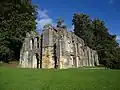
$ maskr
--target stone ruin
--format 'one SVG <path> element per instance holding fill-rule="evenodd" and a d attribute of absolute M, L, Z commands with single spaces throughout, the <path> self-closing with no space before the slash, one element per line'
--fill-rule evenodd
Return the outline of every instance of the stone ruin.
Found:
<path fill-rule="evenodd" d="M 98 56 L 97 52 L 96 51 L 91 49 L 87 46 L 85 45 L 84 40 L 80 38 L 73 33 L 61 28 L 57 28 L 49 27 L 48 28 L 44 28 L 44 29 L 41 35 L 36 34 L 38 33 L 33 32 L 27 33 L 27 34 L 20 52 L 20 57 L 19 66 L 22 68 L 58 68 L 60 69 L 75 68 L 87 66 L 94 66 L 99 65 Z"/>

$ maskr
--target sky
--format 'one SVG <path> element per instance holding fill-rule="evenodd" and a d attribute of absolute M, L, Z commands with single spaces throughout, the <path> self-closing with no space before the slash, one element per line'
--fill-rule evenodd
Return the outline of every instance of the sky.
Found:
<path fill-rule="evenodd" d="M 93 18 L 98 18 L 104 21 L 106 26 L 110 29 L 109 30 L 110 34 L 114 34 L 117 35 L 117 40 L 120 44 L 120 0 L 32 0 L 32 3 L 37 5 L 38 7 L 38 16 L 37 20 L 36 20 L 38 24 L 37 25 L 37 31 L 40 32 L 41 32 L 41 30 L 45 24 L 50 24 L 55 25 L 56 21 L 58 18 L 62 18 L 69 29 L 69 30 L 73 30 L 72 23 L 72 18 L 74 13 L 82 13 L 86 14 L 90 16 L 90 18 L 95 19 Z"/>

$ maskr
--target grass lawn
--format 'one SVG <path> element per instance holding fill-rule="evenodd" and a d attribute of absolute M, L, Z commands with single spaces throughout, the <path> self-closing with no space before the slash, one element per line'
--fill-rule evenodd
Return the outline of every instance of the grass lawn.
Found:
<path fill-rule="evenodd" d="M 120 71 L 118 70 L 98 70 L 76 69 L 58 70 L 52 70 L 34 69 L 28 69 L 10 68 L 2 68 L 4 67 L 0 68 L 0 90 L 120 90 Z"/>

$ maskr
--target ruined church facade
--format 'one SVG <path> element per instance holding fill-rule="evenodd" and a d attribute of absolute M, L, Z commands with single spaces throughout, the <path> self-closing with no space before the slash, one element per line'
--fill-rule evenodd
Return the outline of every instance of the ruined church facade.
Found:
<path fill-rule="evenodd" d="M 94 66 L 99 65 L 98 56 L 97 52 L 94 50 L 85 45 L 84 40 L 80 38 L 73 33 L 61 28 L 46 27 L 48 28 L 44 28 L 43 33 L 42 31 L 41 35 L 36 34 L 35 32 L 27 33 L 25 40 L 21 49 L 20 56 L 19 66 L 22 68 L 56 68 L 63 69 L 72 68 L 76 68 L 86 66 Z"/>

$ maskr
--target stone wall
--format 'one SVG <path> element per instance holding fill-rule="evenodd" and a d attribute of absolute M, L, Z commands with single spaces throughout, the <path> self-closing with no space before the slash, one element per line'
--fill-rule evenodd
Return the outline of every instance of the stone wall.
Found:
<path fill-rule="evenodd" d="M 86 66 L 92 66 L 99 65 L 98 56 L 97 52 L 91 49 L 87 46 L 85 46 L 84 40 L 83 40 L 71 32 L 69 32 L 66 30 L 60 28 L 56 28 L 50 27 L 49 28 L 45 28 L 40 36 L 35 33 L 31 32 L 30 34 L 27 34 L 27 36 L 23 44 L 23 46 L 21 50 L 20 59 L 20 66 L 26 68 L 57 68 L 61 69 L 72 68 L 76 68 Z"/>
<path fill-rule="evenodd" d="M 41 49 L 41 45 L 40 47 L 41 43 L 40 40 L 40 36 L 35 33 L 36 32 L 30 32 L 32 33 L 27 33 L 27 34 L 22 47 L 20 53 L 20 57 L 19 66 L 23 68 L 35 68 L 40 67 L 40 58 L 41 56 L 40 57 Z M 39 60 L 37 60 L 38 57 Z M 37 65 L 38 63 L 39 65 Z"/>

